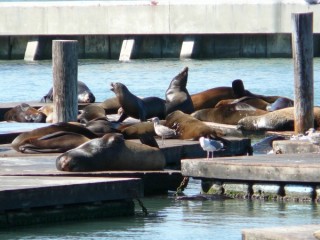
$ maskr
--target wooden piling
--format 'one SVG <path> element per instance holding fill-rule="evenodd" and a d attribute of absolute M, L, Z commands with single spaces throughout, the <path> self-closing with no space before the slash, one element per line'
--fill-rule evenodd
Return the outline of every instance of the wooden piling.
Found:
<path fill-rule="evenodd" d="M 313 13 L 292 13 L 292 20 L 293 29 L 292 36 L 292 49 L 294 64 L 294 85 L 295 89 L 294 102 L 294 107 L 295 123 L 294 129 L 296 134 L 301 133 L 305 133 L 305 131 L 314 126 L 314 115 L 313 111 L 314 105 L 313 73 Z"/>
<path fill-rule="evenodd" d="M 78 79 L 78 66 L 77 45 L 77 41 L 73 40 L 54 40 L 52 46 L 53 81 L 53 122 L 64 122 L 75 121 L 77 120 L 78 106 L 77 91 L 78 93 L 77 85 Z"/>

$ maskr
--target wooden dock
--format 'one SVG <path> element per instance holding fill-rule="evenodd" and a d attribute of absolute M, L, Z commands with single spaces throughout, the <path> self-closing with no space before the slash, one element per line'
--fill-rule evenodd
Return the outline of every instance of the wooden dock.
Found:
<path fill-rule="evenodd" d="M 181 165 L 181 173 L 186 176 L 208 180 L 212 183 L 212 187 L 217 183 L 216 187 L 225 189 L 221 192 L 227 193 L 225 190 L 235 193 L 248 197 L 255 196 L 266 197 L 267 193 L 259 188 L 255 191 L 255 185 L 273 185 L 276 187 L 272 191 L 275 196 L 281 197 L 281 199 L 289 199 L 286 195 L 286 186 L 309 186 L 312 190 L 306 194 L 307 196 L 301 199 L 319 200 L 319 196 L 317 187 L 320 183 L 319 175 L 320 169 L 320 153 L 309 153 L 305 154 L 289 154 L 267 155 L 243 156 L 208 159 L 199 159 L 195 160 L 189 159 L 183 159 Z M 234 185 L 236 187 L 229 187 Z"/>

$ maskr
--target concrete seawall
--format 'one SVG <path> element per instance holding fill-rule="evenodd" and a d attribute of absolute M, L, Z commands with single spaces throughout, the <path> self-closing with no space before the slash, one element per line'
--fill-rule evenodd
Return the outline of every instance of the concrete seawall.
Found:
<path fill-rule="evenodd" d="M 28 44 L 32 41 L 37 41 L 36 59 L 51 59 L 51 40 L 56 39 L 75 39 L 79 41 L 79 58 L 98 58 L 115 59 L 119 58 L 123 40 L 133 39 L 134 43 L 131 58 L 171 58 L 180 57 L 182 46 L 185 41 L 193 41 L 193 47 L 189 53 L 189 57 L 200 58 L 243 57 L 291 57 L 291 13 L 313 12 L 314 24 L 314 56 L 320 56 L 320 25 L 315 23 L 320 22 L 320 4 L 310 5 L 302 0 L 247 0 L 183 1 L 165 1 L 159 0 L 158 4 L 152 5 L 150 1 L 96 1 L 80 2 L 76 1 L 60 2 L 12 2 L 0 3 L 0 59 L 24 59 Z"/>

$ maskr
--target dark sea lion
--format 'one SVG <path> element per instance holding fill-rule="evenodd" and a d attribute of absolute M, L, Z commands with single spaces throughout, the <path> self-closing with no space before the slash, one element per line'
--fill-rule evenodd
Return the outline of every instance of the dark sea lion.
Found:
<path fill-rule="evenodd" d="M 145 121 L 149 118 L 156 117 L 163 119 L 165 116 L 165 102 L 163 99 L 156 97 L 147 97 L 142 99 L 138 97 L 131 93 L 125 85 L 121 83 L 111 83 L 111 90 L 115 93 L 122 108 L 123 112 L 120 117 L 118 121 L 121 122 L 129 116 L 138 119 L 141 121 Z"/>
<path fill-rule="evenodd" d="M 252 131 L 259 130 L 268 131 L 266 130 L 283 131 L 294 131 L 294 109 L 295 108 L 291 107 L 281 109 L 259 116 L 250 116 L 243 118 L 239 121 L 237 125 L 238 129 Z M 320 107 L 314 107 L 314 117 L 315 123 L 314 121 L 315 128 L 318 128 L 320 123 Z"/>
<path fill-rule="evenodd" d="M 4 121 L 8 121 L 25 122 L 44 123 L 46 122 L 46 118 L 47 116 L 43 113 L 32 107 L 28 104 L 24 103 L 20 103 L 22 104 L 18 105 L 11 109 L 7 111 L 4 115 Z"/>
<path fill-rule="evenodd" d="M 166 163 L 165 157 L 160 149 L 152 147 L 139 143 L 124 139 L 122 134 L 114 133 L 112 134 L 107 134 L 100 138 L 94 139 L 62 154 L 56 160 L 56 166 L 58 170 L 63 171 L 77 172 L 86 171 L 98 171 L 121 170 L 141 171 L 152 170 L 163 170 Z"/>
<path fill-rule="evenodd" d="M 61 132 L 56 132 L 43 136 L 39 138 L 35 137 L 36 138 L 28 138 L 24 143 L 19 146 L 19 151 L 23 153 L 61 153 L 77 147 L 82 144 L 92 139 L 90 139 L 80 134 L 72 132 L 67 132 L 59 131 Z"/>
<path fill-rule="evenodd" d="M 170 128 L 175 129 L 177 134 L 177 137 L 181 139 L 192 139 L 197 140 L 202 136 L 207 137 L 209 136 L 213 138 L 220 138 L 224 135 L 222 131 L 218 129 L 214 129 L 210 127 L 201 121 L 195 118 L 188 114 L 186 114 L 181 111 L 175 111 L 167 116 L 165 125 Z"/>
<path fill-rule="evenodd" d="M 265 110 L 270 103 L 262 99 L 255 97 L 249 96 L 245 96 L 237 99 L 228 99 L 219 101 L 215 106 L 216 107 L 222 106 L 223 105 L 241 103 L 245 103 L 249 105 L 258 109 Z"/>
<path fill-rule="evenodd" d="M 273 136 L 268 136 L 264 138 L 252 145 L 253 153 L 254 154 L 266 154 L 270 153 L 273 149 L 273 144 L 272 146 L 273 141 L 283 140 L 287 139 L 283 136 L 277 135 L 271 135 Z"/>
<path fill-rule="evenodd" d="M 12 142 L 11 145 L 13 149 L 19 152 L 21 150 L 18 148 L 30 139 L 35 139 L 40 138 L 46 135 L 61 131 L 66 132 L 71 132 L 80 134 L 88 138 L 92 139 L 97 137 L 98 136 L 85 127 L 81 125 L 69 123 L 65 123 L 61 122 L 62 123 L 53 124 L 49 126 L 38 128 L 35 129 L 27 132 L 22 133 L 15 138 Z"/>
<path fill-rule="evenodd" d="M 90 104 L 86 106 L 83 109 L 79 110 L 79 113 L 77 118 L 79 123 L 86 123 L 94 119 L 98 118 L 102 118 L 106 116 L 104 108 L 102 106 L 95 104 Z"/>
<path fill-rule="evenodd" d="M 185 113 L 192 113 L 194 110 L 193 103 L 190 95 L 186 87 L 187 83 L 188 75 L 188 67 L 185 67 L 178 75 L 173 78 L 167 90 L 165 95 L 166 97 L 166 115 L 177 110 L 179 110 Z"/>
<path fill-rule="evenodd" d="M 192 116 L 199 120 L 203 121 L 219 123 L 226 124 L 237 125 L 239 120 L 247 116 L 259 116 L 267 113 L 269 112 L 259 109 L 255 108 L 245 103 L 237 103 L 235 104 L 231 104 L 223 105 L 218 107 L 198 110 L 191 114 L 191 116 Z"/>
<path fill-rule="evenodd" d="M 266 106 L 267 111 L 273 111 L 289 107 L 293 107 L 294 105 L 294 101 L 288 98 L 282 97 L 279 98 L 277 100 L 270 104 L 268 104 L 267 108 Z"/>
<path fill-rule="evenodd" d="M 81 81 L 78 81 L 78 102 L 81 103 L 94 103 L 95 101 L 95 96 L 85 83 Z M 39 101 L 41 102 L 52 102 L 53 100 L 53 88 L 51 88 L 47 94 Z"/>
<path fill-rule="evenodd" d="M 105 114 L 117 114 L 118 110 L 121 106 L 119 102 L 117 97 L 111 97 L 113 98 L 109 98 L 98 104 L 103 108 L 104 108 L 105 112 Z"/>

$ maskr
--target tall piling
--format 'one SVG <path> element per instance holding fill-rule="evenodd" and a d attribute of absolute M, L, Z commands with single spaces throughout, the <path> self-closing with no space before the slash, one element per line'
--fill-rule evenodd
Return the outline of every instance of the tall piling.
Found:
<path fill-rule="evenodd" d="M 292 24 L 293 28 L 292 35 L 292 49 L 294 64 L 294 121 L 295 119 L 294 128 L 296 134 L 303 133 L 310 128 L 314 126 L 314 114 L 313 110 L 314 106 L 314 96 L 313 63 L 313 13 L 292 13 Z"/>
<path fill-rule="evenodd" d="M 77 45 L 77 41 L 73 40 L 54 40 L 52 44 L 52 53 L 53 75 L 53 123 L 75 121 L 77 120 L 78 106 L 77 91 L 78 93 L 78 62 Z"/>

